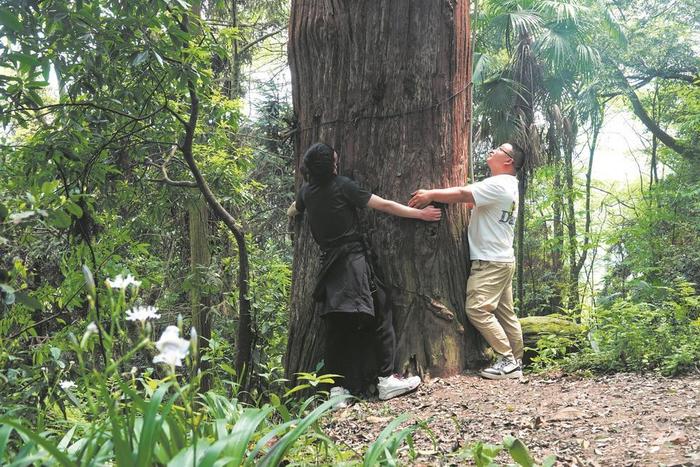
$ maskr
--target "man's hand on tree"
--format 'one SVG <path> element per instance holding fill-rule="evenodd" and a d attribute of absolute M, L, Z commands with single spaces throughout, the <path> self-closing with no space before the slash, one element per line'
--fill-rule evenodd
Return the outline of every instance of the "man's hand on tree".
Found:
<path fill-rule="evenodd" d="M 412 193 L 412 197 L 407 204 L 411 207 L 420 209 L 428 205 L 432 200 L 430 194 L 430 190 L 420 189 Z"/>

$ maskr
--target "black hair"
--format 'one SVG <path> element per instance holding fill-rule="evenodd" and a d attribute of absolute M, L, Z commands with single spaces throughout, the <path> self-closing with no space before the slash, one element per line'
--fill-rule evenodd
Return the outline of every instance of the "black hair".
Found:
<path fill-rule="evenodd" d="M 334 158 L 335 150 L 327 144 L 318 142 L 310 146 L 305 153 L 303 159 L 303 165 L 310 182 L 320 184 L 324 184 L 330 181 L 334 175 Z"/>
<path fill-rule="evenodd" d="M 510 142 L 512 149 L 512 153 L 508 155 L 510 155 L 514 162 L 513 167 L 518 174 L 522 169 L 524 165 L 526 156 L 524 150 L 518 145 Z"/>

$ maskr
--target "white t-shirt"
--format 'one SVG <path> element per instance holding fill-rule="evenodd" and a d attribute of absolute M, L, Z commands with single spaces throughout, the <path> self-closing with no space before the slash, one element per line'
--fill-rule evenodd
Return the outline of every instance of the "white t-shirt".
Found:
<path fill-rule="evenodd" d="M 475 205 L 472 211 L 468 232 L 471 260 L 480 260 L 502 262 L 515 262 L 513 245 L 515 220 L 516 222 L 519 197 L 518 190 L 518 179 L 514 176 L 506 174 L 499 174 L 469 186 L 475 201 Z"/>

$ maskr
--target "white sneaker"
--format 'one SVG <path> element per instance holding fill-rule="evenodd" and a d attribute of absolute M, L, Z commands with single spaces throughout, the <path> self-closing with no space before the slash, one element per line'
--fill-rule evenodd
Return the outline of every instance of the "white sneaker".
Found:
<path fill-rule="evenodd" d="M 522 367 L 518 360 L 510 356 L 502 356 L 496 363 L 480 372 L 480 376 L 488 379 L 499 380 L 497 379 L 522 378 Z"/>
<path fill-rule="evenodd" d="M 399 375 L 391 375 L 387 377 L 379 377 L 379 382 L 377 386 L 379 394 L 378 396 L 380 400 L 387 400 L 404 394 L 414 390 L 419 386 L 421 382 L 420 377 L 416 376 L 405 378 Z"/>
<path fill-rule="evenodd" d="M 329 398 L 333 398 L 334 396 L 347 395 L 351 395 L 350 391 L 342 387 L 337 386 L 330 389 Z M 336 410 L 343 409 L 349 407 L 348 399 L 345 399 L 338 402 L 333 405 L 333 409 Z"/>

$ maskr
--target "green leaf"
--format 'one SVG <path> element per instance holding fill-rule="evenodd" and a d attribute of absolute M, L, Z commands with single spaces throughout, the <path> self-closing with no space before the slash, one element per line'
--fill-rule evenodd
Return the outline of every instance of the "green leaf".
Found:
<path fill-rule="evenodd" d="M 258 426 L 270 413 L 274 407 L 266 406 L 261 409 L 253 408 L 245 410 L 243 414 L 238 420 L 234 426 L 230 436 L 230 442 L 228 443 L 224 453 L 232 458 L 231 465 L 240 465 L 246 453 L 247 447 Z"/>
<path fill-rule="evenodd" d="M 83 215 L 83 211 L 81 207 L 75 203 L 71 201 L 67 201 L 65 205 L 65 207 L 70 214 L 77 218 L 81 218 Z"/>
<path fill-rule="evenodd" d="M 42 75 L 44 79 L 48 84 L 48 82 L 50 78 L 50 74 L 51 66 L 49 60 L 44 60 L 41 66 L 42 66 Z"/>
<path fill-rule="evenodd" d="M 203 438 L 199 438 L 195 445 L 194 443 L 184 448 L 174 457 L 170 461 L 167 465 L 170 467 L 191 466 L 195 466 L 199 465 L 199 461 L 205 454 L 207 450 L 211 445 L 209 441 Z M 196 458 L 195 457 L 195 452 L 197 453 Z"/>
<path fill-rule="evenodd" d="M 0 222 L 4 221 L 7 217 L 9 214 L 9 212 L 6 206 L 5 205 L 0 203 Z"/>
<path fill-rule="evenodd" d="M 368 449 L 365 455 L 363 462 L 363 466 L 370 466 L 394 462 L 393 457 L 396 451 L 405 438 L 418 428 L 418 425 L 414 425 L 398 432 L 394 432 L 398 426 L 409 418 L 409 414 L 404 413 L 388 424 Z"/>
<path fill-rule="evenodd" d="M 222 363 L 218 366 L 229 374 L 233 376 L 237 375 L 236 374 L 236 370 L 232 367 L 226 363 Z"/>
<path fill-rule="evenodd" d="M 58 449 L 62 451 L 66 450 L 77 428 L 77 425 L 74 425 L 64 436 L 57 446 Z"/>
<path fill-rule="evenodd" d="M 285 393 L 284 396 L 285 398 L 292 394 L 296 393 L 297 392 L 308 388 L 312 386 L 309 384 L 302 384 L 296 386 Z"/>
<path fill-rule="evenodd" d="M 0 462 L 2 462 L 4 457 L 7 444 L 10 435 L 13 429 L 10 425 L 3 425 L 0 429 Z"/>
<path fill-rule="evenodd" d="M 42 305 L 40 301 L 36 298 L 30 295 L 25 292 L 17 292 L 15 295 L 17 302 L 33 310 L 38 310 L 42 309 Z"/>
<path fill-rule="evenodd" d="M 3 300 L 6 305 L 11 305 L 15 303 L 15 297 L 14 293 L 9 293 L 11 294 L 5 294 L 4 298 Z"/>
<path fill-rule="evenodd" d="M 520 465 L 524 467 L 533 467 L 535 464 L 534 459 L 531 457 L 527 448 L 519 439 L 511 436 L 505 436 L 503 443 L 504 447 L 508 450 L 512 458 Z"/>
<path fill-rule="evenodd" d="M 58 187 L 58 183 L 60 183 L 56 180 L 52 180 L 54 181 L 46 181 L 42 183 L 40 190 L 43 195 L 49 195 L 53 193 L 56 189 Z"/>
<path fill-rule="evenodd" d="M 158 413 L 161 406 L 161 402 L 170 385 L 164 384 L 154 393 L 143 416 L 143 425 L 140 436 L 138 448 L 138 456 L 136 465 L 150 465 L 154 446 L 155 448 L 157 436 L 162 429 L 163 418 L 170 410 L 171 404 L 166 404 L 163 408 L 164 415 Z"/>
<path fill-rule="evenodd" d="M 163 66 L 164 64 L 164 62 L 161 56 L 156 52 L 154 51 L 152 52 L 155 58 L 158 62 L 160 66 Z"/>
<path fill-rule="evenodd" d="M 138 54 L 137 54 L 132 63 L 133 66 L 137 66 L 144 62 L 148 57 L 149 53 L 148 51 L 143 51 Z"/>
<path fill-rule="evenodd" d="M 50 213 L 49 218 L 49 222 L 56 227 L 60 229 L 65 229 L 70 227 L 72 222 L 71 217 L 63 211 L 58 208 Z"/>
<path fill-rule="evenodd" d="M 13 427 L 17 432 L 21 433 L 34 443 L 45 449 L 53 458 L 60 465 L 67 467 L 71 467 L 76 464 L 68 458 L 65 454 L 61 452 L 48 440 L 42 437 L 38 434 L 24 427 L 13 420 L 4 418 L 0 418 L 0 423 Z"/>
<path fill-rule="evenodd" d="M 16 60 L 19 64 L 21 70 L 27 73 L 31 71 L 36 67 L 40 65 L 40 62 L 38 58 L 32 55 L 27 54 L 18 52 L 16 52 L 9 55 L 9 58 Z"/>
<path fill-rule="evenodd" d="M 2 8 L 0 11 L 0 24 L 9 29 L 15 32 L 20 32 L 22 29 L 22 25 L 17 16 L 12 12 L 6 8 Z"/>
<path fill-rule="evenodd" d="M 255 465 L 255 459 L 259 452 L 263 448 L 273 439 L 295 424 L 298 420 L 294 419 L 278 425 L 272 429 L 264 436 L 258 441 L 255 447 L 249 454 L 246 460 L 245 466 L 249 467 Z"/>
<path fill-rule="evenodd" d="M 277 466 L 281 462 L 283 457 L 287 451 L 297 440 L 303 433 L 307 431 L 311 424 L 315 423 L 322 415 L 333 407 L 337 402 L 347 399 L 351 396 L 335 396 L 319 406 L 309 414 L 293 429 L 278 441 L 261 460 L 258 465 L 262 467 L 266 467 Z"/>

